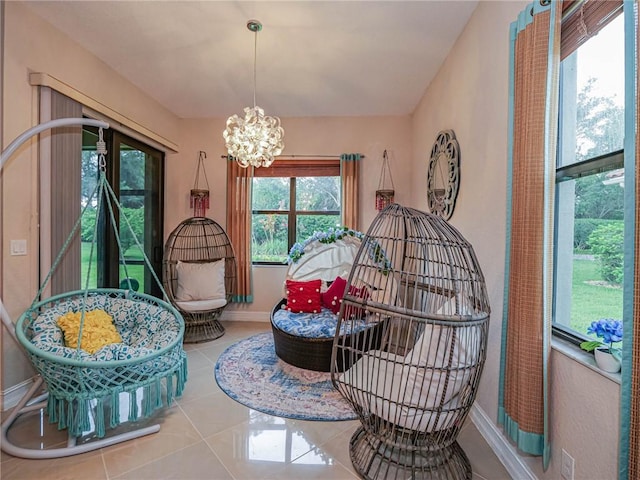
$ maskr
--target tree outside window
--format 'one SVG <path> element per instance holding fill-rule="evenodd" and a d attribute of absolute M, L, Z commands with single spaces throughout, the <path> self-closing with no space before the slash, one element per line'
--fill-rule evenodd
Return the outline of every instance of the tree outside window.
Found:
<path fill-rule="evenodd" d="M 596 35 L 564 59 L 561 66 L 561 84 L 558 161 L 556 176 L 556 226 L 554 326 L 578 338 L 586 337 L 586 330 L 592 321 L 607 318 L 622 319 L 622 290 L 624 211 L 624 174 L 622 153 L 624 134 L 624 84 L 618 80 L 624 77 L 623 56 L 610 53 L 623 50 L 623 19 L 621 14 Z"/>

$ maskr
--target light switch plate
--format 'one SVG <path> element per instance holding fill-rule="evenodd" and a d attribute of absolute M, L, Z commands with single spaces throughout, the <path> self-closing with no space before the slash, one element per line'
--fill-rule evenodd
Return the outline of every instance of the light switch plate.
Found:
<path fill-rule="evenodd" d="M 574 473 L 575 463 L 574 458 L 569 455 L 564 449 L 562 449 L 561 470 L 561 475 L 563 479 L 568 480 L 574 480 Z"/>
<path fill-rule="evenodd" d="M 15 256 L 27 255 L 27 241 L 23 239 L 24 240 L 11 240 L 10 247 L 10 255 Z"/>

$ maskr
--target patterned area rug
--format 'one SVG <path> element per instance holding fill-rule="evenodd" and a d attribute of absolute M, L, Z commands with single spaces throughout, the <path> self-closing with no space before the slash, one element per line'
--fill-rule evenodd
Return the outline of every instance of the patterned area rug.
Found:
<path fill-rule="evenodd" d="M 357 418 L 350 406 L 332 385 L 329 373 L 312 371 L 298 368 L 285 363 L 276 356 L 272 333 L 262 333 L 240 341 L 227 348 L 220 356 L 215 367 L 215 378 L 221 389 L 233 399 L 252 409 L 276 416 L 303 420 L 330 421 L 351 420 Z"/>

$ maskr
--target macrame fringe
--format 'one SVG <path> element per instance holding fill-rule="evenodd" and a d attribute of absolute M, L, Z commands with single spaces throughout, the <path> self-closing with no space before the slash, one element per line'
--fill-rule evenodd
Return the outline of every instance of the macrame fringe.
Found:
<path fill-rule="evenodd" d="M 143 388 L 144 394 L 143 392 L 142 413 L 143 418 L 147 418 L 153 412 L 152 395 L 152 390 L 151 385 L 147 385 Z"/>
<path fill-rule="evenodd" d="M 187 380 L 187 360 L 186 356 L 185 356 L 177 373 L 178 379 L 176 389 L 176 394 L 179 398 L 182 394 Z"/>
<path fill-rule="evenodd" d="M 76 436 L 80 436 L 91 429 L 91 424 L 89 416 L 89 400 L 80 398 L 77 402 L 76 414 L 77 416 L 74 420 L 75 432 L 72 428 L 72 433 Z M 72 405 L 73 405 L 73 402 L 68 402 Z"/>
<path fill-rule="evenodd" d="M 106 433 L 104 413 L 104 398 L 97 398 L 95 421 L 96 419 L 96 433 L 99 438 L 103 438 Z"/>
<path fill-rule="evenodd" d="M 111 390 L 108 395 L 94 399 L 90 399 L 78 397 L 73 399 L 62 398 L 49 394 L 47 402 L 47 413 L 50 423 L 56 423 L 59 430 L 68 428 L 72 436 L 78 437 L 91 430 L 91 401 L 95 399 L 95 433 L 100 439 L 106 435 L 105 408 L 108 399 L 109 409 L 109 428 L 116 428 L 120 423 L 120 394 L 124 390 L 120 387 Z M 143 418 L 148 418 L 158 409 L 164 406 L 162 382 L 164 377 L 166 388 L 166 403 L 169 407 L 176 397 L 182 396 L 187 379 L 187 360 L 185 356 L 174 371 L 164 375 L 153 378 L 143 385 L 141 392 L 138 384 L 135 389 L 126 392 L 129 396 L 128 421 L 133 422 L 137 420 L 139 415 Z M 138 408 L 138 397 L 139 393 L 143 395 L 140 408 Z"/>
<path fill-rule="evenodd" d="M 174 393 L 172 385 L 173 377 L 173 373 L 167 376 L 166 377 L 166 390 L 167 404 L 170 405 L 173 403 L 173 399 Z"/>
<path fill-rule="evenodd" d="M 157 377 L 155 382 L 156 388 L 156 392 L 154 408 L 155 409 L 161 408 L 163 406 L 162 395 L 162 385 L 161 378 Z"/>
<path fill-rule="evenodd" d="M 128 422 L 132 422 L 136 420 L 138 416 L 137 399 L 137 390 L 133 390 L 129 392 L 129 409 Z"/>
<path fill-rule="evenodd" d="M 110 420 L 109 424 L 111 428 L 115 428 L 119 423 L 119 396 L 120 390 L 113 390 L 111 394 L 111 409 Z"/>

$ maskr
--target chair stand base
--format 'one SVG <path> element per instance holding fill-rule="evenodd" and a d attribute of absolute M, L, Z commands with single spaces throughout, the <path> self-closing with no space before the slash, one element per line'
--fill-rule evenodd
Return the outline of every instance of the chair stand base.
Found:
<path fill-rule="evenodd" d="M 385 442 L 375 435 L 361 427 L 356 430 L 351 439 L 349 448 L 351 460 L 354 468 L 361 477 L 368 480 L 389 479 L 398 480 L 402 479 L 423 480 L 446 480 L 472 479 L 472 471 L 470 463 L 464 451 L 457 442 L 438 450 L 422 448 L 410 444 L 406 448 L 399 446 L 397 442 L 389 443 Z"/>
<path fill-rule="evenodd" d="M 29 390 L 20 400 L 8 416 L 2 423 L 0 444 L 2 451 L 15 457 L 30 459 L 46 459 L 61 458 L 96 450 L 144 436 L 156 433 L 161 429 L 159 424 L 139 428 L 135 430 L 77 445 L 77 438 L 69 435 L 66 447 L 43 449 L 23 447 L 14 444 L 9 437 L 9 430 L 14 423 L 21 415 L 38 410 L 46 410 L 47 404 L 47 393 L 38 394 L 44 383 L 42 377 L 38 376 Z"/>
<path fill-rule="evenodd" d="M 185 315 L 183 312 L 183 316 L 185 321 L 185 329 L 183 343 L 200 343 L 214 340 L 224 335 L 225 330 L 221 323 L 217 319 L 207 318 L 202 318 L 198 319 L 195 315 Z"/>

